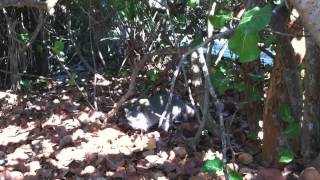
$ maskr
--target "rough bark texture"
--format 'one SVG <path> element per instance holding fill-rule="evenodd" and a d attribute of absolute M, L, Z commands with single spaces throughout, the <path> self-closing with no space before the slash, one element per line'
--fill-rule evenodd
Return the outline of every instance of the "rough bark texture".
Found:
<path fill-rule="evenodd" d="M 302 106 L 302 94 L 300 80 L 298 73 L 298 60 L 302 57 L 297 56 L 291 43 L 291 37 L 278 35 L 277 38 L 277 46 L 276 55 L 271 75 L 270 84 L 268 89 L 266 101 L 263 114 L 263 126 L 264 134 L 262 152 L 263 159 L 268 162 L 272 162 L 276 160 L 277 152 L 279 146 L 285 143 L 283 138 L 281 137 L 282 127 L 281 121 L 277 113 L 279 105 L 283 103 L 288 103 L 292 109 L 294 117 L 298 120 L 300 119 Z M 288 32 L 289 19 L 290 15 L 286 9 L 282 8 L 272 17 L 272 28 L 277 31 L 284 32 Z M 295 151 L 298 151 L 297 142 L 293 142 L 292 144 Z"/>
<path fill-rule="evenodd" d="M 310 33 L 312 37 L 315 41 L 318 46 L 320 47 L 320 23 L 319 19 L 320 15 L 320 1 L 318 0 L 289 0 L 289 1 L 298 11 L 302 18 L 303 23 L 306 28 Z"/>
<path fill-rule="evenodd" d="M 312 39 L 308 38 L 306 43 L 307 47 L 306 56 L 304 61 L 305 67 L 305 75 L 304 79 L 305 87 L 305 96 L 303 118 L 302 124 L 301 145 L 301 153 L 305 160 L 310 160 L 308 159 L 313 158 L 318 154 L 314 154 L 319 147 L 319 132 L 320 102 L 320 72 L 319 74 L 320 66 L 319 62 L 320 58 L 320 50 Z"/>
<path fill-rule="evenodd" d="M 281 63 L 282 54 L 278 47 L 276 57 L 274 61 L 273 68 L 271 76 L 270 83 L 267 94 L 267 98 L 265 104 L 263 115 L 263 137 L 262 156 L 265 161 L 270 162 L 274 161 L 276 157 L 278 145 L 279 145 L 279 140 L 282 127 L 280 123 L 280 120 L 277 115 L 277 109 L 280 103 L 284 102 L 287 95 L 285 88 L 285 85 L 283 81 L 283 66 Z"/>

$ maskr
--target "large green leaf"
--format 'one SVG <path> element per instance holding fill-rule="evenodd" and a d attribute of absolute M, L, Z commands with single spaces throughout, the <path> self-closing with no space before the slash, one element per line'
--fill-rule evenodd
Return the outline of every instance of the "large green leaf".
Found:
<path fill-rule="evenodd" d="M 260 55 L 260 50 L 258 47 L 259 37 L 258 32 L 249 30 L 250 29 L 236 28 L 235 32 L 229 42 L 229 48 L 238 55 L 239 55 L 239 61 L 243 63 L 244 62 L 248 62 L 256 60 Z"/>
<path fill-rule="evenodd" d="M 272 10 L 271 5 L 267 5 L 262 8 L 256 7 L 246 12 L 240 22 L 239 25 L 240 28 L 249 29 L 250 29 L 253 31 L 259 31 L 263 29 L 269 22 L 271 18 L 272 12 Z"/>
<path fill-rule="evenodd" d="M 223 169 L 223 161 L 219 159 L 215 158 L 214 160 L 209 160 L 205 161 L 202 167 L 202 169 L 204 172 L 213 173 L 211 172 L 222 171 Z"/>
<path fill-rule="evenodd" d="M 292 149 L 288 148 L 283 148 L 279 150 L 278 157 L 279 155 L 278 161 L 282 163 L 288 163 L 292 161 L 294 157 L 294 153 L 293 153 Z"/>
<path fill-rule="evenodd" d="M 269 23 L 272 13 L 272 9 L 270 5 L 266 5 L 266 6 L 262 8 L 256 7 L 246 12 L 240 22 L 232 37 L 229 42 L 229 48 L 239 56 L 240 62 L 248 62 L 253 61 L 259 58 L 260 54 L 260 49 L 258 48 L 259 36 L 259 32 Z"/>

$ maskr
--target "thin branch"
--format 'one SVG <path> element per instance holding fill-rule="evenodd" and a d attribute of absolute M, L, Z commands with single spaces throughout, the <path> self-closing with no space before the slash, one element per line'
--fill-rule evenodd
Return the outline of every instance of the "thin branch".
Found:
<path fill-rule="evenodd" d="M 228 37 L 232 34 L 233 30 L 228 30 L 217 34 L 216 34 L 207 39 L 203 42 L 198 45 L 199 46 L 194 47 L 181 56 L 181 59 L 175 71 L 172 79 L 171 82 L 170 93 L 171 91 L 172 93 L 175 87 L 175 83 L 181 68 L 187 56 L 191 54 L 193 52 L 197 50 L 197 49 L 206 45 L 215 39 L 223 38 L 227 38 Z M 162 116 L 159 121 L 159 127 L 162 126 L 165 115 L 166 115 L 172 100 L 173 94 L 171 93 L 168 99 L 168 102 L 163 113 L 162 112 Z M 167 131 L 169 127 L 169 126 L 170 125 L 166 124 L 164 126 L 164 130 Z M 211 85 L 212 87 L 212 84 Z"/>
<path fill-rule="evenodd" d="M 227 163 L 227 158 L 226 154 L 227 150 L 227 142 L 225 129 L 224 124 L 224 120 L 222 112 L 223 110 L 221 103 L 222 104 L 218 98 L 215 91 L 210 78 L 208 68 L 204 57 L 203 50 L 200 48 L 199 47 L 200 56 L 199 60 L 202 66 L 202 70 L 206 81 L 208 86 L 209 92 L 211 96 L 213 99 L 214 104 L 217 111 L 217 113 L 219 120 L 220 129 L 221 133 L 221 137 L 222 149 L 223 159 L 224 165 Z M 228 179 L 225 166 L 224 167 L 224 170 L 225 178 Z"/>

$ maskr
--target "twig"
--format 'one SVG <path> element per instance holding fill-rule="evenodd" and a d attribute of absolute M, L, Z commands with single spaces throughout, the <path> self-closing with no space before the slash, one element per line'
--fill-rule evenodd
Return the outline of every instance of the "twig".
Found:
<path fill-rule="evenodd" d="M 175 71 L 171 82 L 170 93 L 168 100 L 168 102 L 162 115 L 159 121 L 159 127 L 161 127 L 163 123 L 164 118 L 171 104 L 172 99 L 173 95 L 173 91 L 175 86 L 175 82 L 182 66 L 187 56 L 191 54 L 191 53 L 195 51 L 200 47 L 202 47 L 206 45 L 212 41 L 212 40 L 220 38 L 224 38 L 228 37 L 232 34 L 233 30 L 228 30 L 212 36 L 204 41 L 204 42 L 193 48 L 186 53 L 181 56 L 180 55 L 181 59 Z M 168 131 L 169 126 L 169 122 L 165 122 L 164 126 L 164 130 L 167 131 Z M 168 11 L 167 13 L 169 13 Z"/>
<path fill-rule="evenodd" d="M 221 135 L 222 150 L 223 158 L 224 165 L 227 163 L 226 150 L 227 152 L 227 143 L 225 129 L 224 125 L 224 121 L 222 112 L 223 108 L 221 107 L 221 103 L 216 94 L 210 78 L 209 75 L 208 68 L 203 54 L 203 50 L 200 48 L 199 47 L 200 56 L 199 60 L 202 66 L 202 69 L 205 79 L 207 82 L 210 94 L 213 99 L 214 104 L 217 111 L 217 113 L 219 120 Z M 226 172 L 226 167 L 224 166 L 224 170 L 225 178 L 228 179 L 227 170 Z"/>

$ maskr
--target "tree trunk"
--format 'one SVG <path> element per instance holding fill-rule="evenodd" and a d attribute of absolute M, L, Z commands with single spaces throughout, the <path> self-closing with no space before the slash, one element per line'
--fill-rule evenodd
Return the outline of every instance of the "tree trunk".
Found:
<path fill-rule="evenodd" d="M 299 13 L 302 17 L 303 24 L 310 33 L 312 37 L 315 41 L 319 48 L 320 46 L 320 25 L 319 21 L 320 11 L 320 1 L 318 0 L 289 0 L 290 3 L 297 9 Z"/>
<path fill-rule="evenodd" d="M 265 161 L 270 162 L 274 162 L 276 159 L 278 148 L 282 145 L 287 145 L 286 138 L 283 138 L 282 133 L 282 124 L 278 114 L 278 108 L 280 104 L 285 103 L 289 104 L 296 120 L 300 120 L 302 105 L 302 93 L 300 79 L 298 72 L 298 63 L 301 57 L 302 56 L 297 56 L 291 43 L 291 39 L 289 36 L 277 35 L 277 47 L 276 54 L 271 75 L 270 84 L 268 89 L 266 101 L 263 114 L 263 129 L 264 133 L 263 137 L 262 156 Z M 285 8 L 281 8 L 272 16 L 272 26 L 273 30 L 286 33 L 289 33 L 288 27 L 290 20 L 290 13 Z M 290 144 L 296 152 L 299 150 L 298 141 L 291 141 Z"/>
<path fill-rule="evenodd" d="M 306 56 L 304 61 L 305 67 L 305 75 L 304 79 L 305 89 L 305 96 L 303 116 L 302 126 L 301 143 L 301 154 L 305 160 L 309 160 L 315 157 L 316 150 L 319 148 L 319 132 L 320 102 L 320 72 L 319 74 L 320 65 L 319 61 L 320 57 L 320 50 L 312 39 L 308 38 L 306 43 L 307 47 Z"/>

